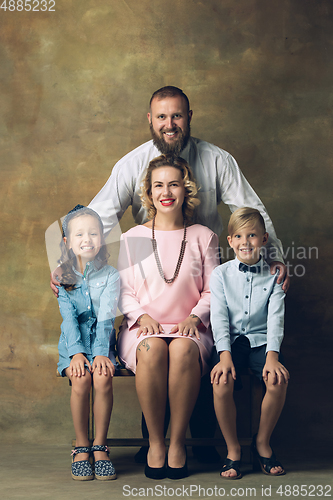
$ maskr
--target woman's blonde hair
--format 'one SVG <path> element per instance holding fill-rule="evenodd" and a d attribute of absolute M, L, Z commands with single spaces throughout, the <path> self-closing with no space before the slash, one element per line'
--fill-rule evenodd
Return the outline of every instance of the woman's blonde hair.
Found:
<path fill-rule="evenodd" d="M 149 219 L 152 219 L 156 214 L 156 209 L 151 199 L 152 177 L 152 173 L 156 168 L 168 166 L 173 167 L 180 170 L 185 189 L 185 196 L 183 206 L 183 215 L 186 222 L 190 222 L 193 216 L 195 207 L 201 203 L 197 196 L 198 188 L 189 164 L 182 157 L 176 157 L 170 153 L 165 155 L 161 155 L 150 162 L 147 169 L 146 174 L 143 180 L 141 188 L 141 196 L 142 206 L 147 209 Z"/>
<path fill-rule="evenodd" d="M 230 218 L 228 226 L 228 232 L 229 236 L 233 236 L 238 231 L 242 228 L 247 225 L 254 225 L 258 223 L 262 228 L 264 234 L 266 232 L 265 223 L 263 218 L 260 212 L 256 209 L 248 207 L 239 208 L 233 212 Z"/>

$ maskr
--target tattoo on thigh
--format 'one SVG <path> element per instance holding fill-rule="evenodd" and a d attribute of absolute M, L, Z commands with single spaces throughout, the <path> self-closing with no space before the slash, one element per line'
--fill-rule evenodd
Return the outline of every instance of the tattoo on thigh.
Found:
<path fill-rule="evenodd" d="M 143 348 L 147 348 L 146 349 L 147 352 L 150 348 L 150 347 L 149 343 L 147 339 L 144 339 L 138 346 L 137 350 L 141 351 L 141 347 Z"/>

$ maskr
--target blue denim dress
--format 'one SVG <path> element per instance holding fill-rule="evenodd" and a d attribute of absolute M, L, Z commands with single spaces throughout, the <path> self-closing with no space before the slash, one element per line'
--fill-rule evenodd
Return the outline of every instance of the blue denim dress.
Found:
<path fill-rule="evenodd" d="M 58 346 L 59 354 L 58 370 L 61 375 L 65 376 L 64 370 L 70 365 L 71 357 L 78 353 L 83 353 L 91 363 L 97 355 L 108 356 L 117 367 L 116 359 L 114 355 L 115 337 L 114 325 L 120 288 L 118 271 L 111 266 L 107 265 L 100 269 L 96 268 L 94 262 L 89 262 L 83 275 L 74 269 L 77 279 L 74 291 L 66 291 L 63 287 L 59 287 L 58 303 L 63 320 L 61 327 L 61 333 Z"/>

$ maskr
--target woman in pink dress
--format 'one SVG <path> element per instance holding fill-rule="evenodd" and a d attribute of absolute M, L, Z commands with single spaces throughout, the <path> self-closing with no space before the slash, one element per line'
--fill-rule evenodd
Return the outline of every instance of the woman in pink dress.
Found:
<path fill-rule="evenodd" d="M 187 467 L 185 443 L 186 430 L 198 395 L 201 377 L 209 370 L 208 363 L 213 345 L 213 341 L 209 323 L 210 298 L 209 279 L 212 271 L 218 264 L 218 236 L 206 227 L 190 223 L 195 206 L 199 204 L 196 185 L 191 171 L 185 160 L 168 155 L 163 155 L 150 162 L 143 184 L 142 203 L 148 211 L 149 222 L 131 229 L 122 235 L 118 266 L 121 278 L 121 288 L 119 307 L 124 316 L 118 342 L 118 353 L 125 366 L 136 374 L 136 389 L 149 433 L 149 446 L 145 476 L 155 479 L 169 478 L 178 479 L 187 476 Z M 164 436 L 164 422 L 167 398 L 170 405 L 170 441 L 167 460 Z"/>

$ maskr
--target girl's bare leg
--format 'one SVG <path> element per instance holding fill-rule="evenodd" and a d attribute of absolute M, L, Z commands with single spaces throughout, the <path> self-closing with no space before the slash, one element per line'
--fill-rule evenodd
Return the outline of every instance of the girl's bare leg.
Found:
<path fill-rule="evenodd" d="M 137 363 L 135 380 L 136 384 L 136 388 L 141 408 L 145 418 L 149 434 L 149 448 L 147 458 L 147 462 L 150 467 L 157 468 L 163 467 L 165 460 L 164 422 L 167 396 L 168 358 L 168 343 L 162 338 L 146 336 L 137 347 Z"/>
<path fill-rule="evenodd" d="M 187 427 L 200 389 L 201 371 L 199 360 L 199 349 L 195 342 L 188 338 L 176 338 L 171 341 L 169 347 L 169 392 L 170 414 L 170 444 L 168 452 L 168 466 L 175 468 L 180 468 L 184 466 L 186 458 L 185 453 L 185 440 Z"/>
<path fill-rule="evenodd" d="M 70 376 L 69 369 L 66 369 L 66 375 L 71 380 L 72 386 L 70 403 L 73 421 L 76 437 L 76 447 L 84 447 L 89 446 L 88 433 L 89 401 L 89 394 L 91 386 L 91 374 L 86 369 L 85 375 L 80 377 Z M 79 454 L 74 457 L 74 462 L 84 460 L 88 460 L 90 454 Z"/>
<path fill-rule="evenodd" d="M 110 373 L 108 370 L 107 375 L 99 374 L 96 370 L 93 375 L 93 381 L 95 394 L 94 397 L 94 409 L 95 431 L 96 432 L 94 442 L 95 445 L 106 445 L 107 436 L 113 404 L 113 393 L 112 378 Z M 95 461 L 102 460 L 108 460 L 107 452 L 94 452 Z"/>

